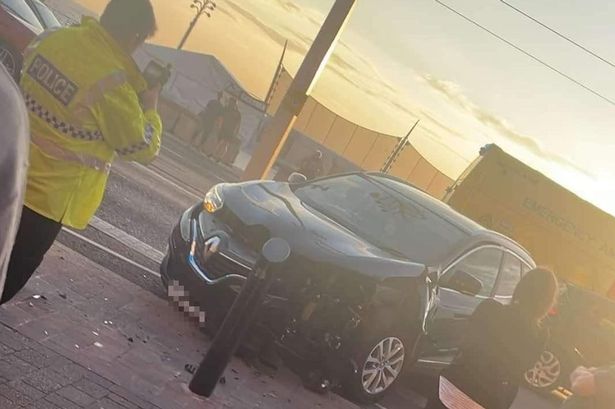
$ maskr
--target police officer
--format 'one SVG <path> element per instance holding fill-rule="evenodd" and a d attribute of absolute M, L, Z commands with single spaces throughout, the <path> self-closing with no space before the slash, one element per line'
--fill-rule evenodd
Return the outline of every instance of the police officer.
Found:
<path fill-rule="evenodd" d="M 24 207 L 18 232 L 12 252 L 1 302 L 7 302 L 23 288 L 53 243 L 63 225 L 83 230 L 101 203 L 112 161 L 116 156 L 123 160 L 147 163 L 158 154 L 161 142 L 162 125 L 157 109 L 160 86 L 149 86 L 130 55 L 157 30 L 153 8 L 149 0 L 110 0 L 99 21 L 85 16 L 81 24 L 44 33 L 26 50 L 24 68 L 21 86 L 31 124 L 30 156 Z"/>

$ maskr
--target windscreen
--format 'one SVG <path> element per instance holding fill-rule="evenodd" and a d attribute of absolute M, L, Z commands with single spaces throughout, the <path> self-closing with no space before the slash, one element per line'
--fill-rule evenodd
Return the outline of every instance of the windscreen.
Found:
<path fill-rule="evenodd" d="M 295 193 L 302 202 L 376 246 L 419 263 L 430 265 L 438 262 L 445 256 L 468 235 L 465 231 L 408 197 L 366 176 L 360 175 L 349 175 L 328 179 L 318 180 L 295 189 Z"/>

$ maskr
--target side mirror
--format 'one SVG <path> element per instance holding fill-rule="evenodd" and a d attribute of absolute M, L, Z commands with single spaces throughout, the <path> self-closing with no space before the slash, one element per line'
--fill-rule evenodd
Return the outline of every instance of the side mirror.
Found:
<path fill-rule="evenodd" d="M 483 287 L 482 282 L 478 279 L 472 275 L 463 271 L 458 270 L 451 276 L 447 283 L 446 287 L 459 292 L 463 294 L 471 296 L 475 296 L 480 293 Z"/>
<path fill-rule="evenodd" d="M 291 184 L 299 184 L 304 183 L 308 180 L 306 176 L 302 174 L 297 172 L 292 172 L 288 178 L 288 183 Z"/>

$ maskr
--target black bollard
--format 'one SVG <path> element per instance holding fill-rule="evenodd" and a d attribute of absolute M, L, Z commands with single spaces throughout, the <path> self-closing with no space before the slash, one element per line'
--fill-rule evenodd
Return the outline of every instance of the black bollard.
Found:
<path fill-rule="evenodd" d="M 290 248 L 285 240 L 277 238 L 272 238 L 264 245 L 259 259 L 253 271 L 250 275 L 226 316 L 210 347 L 190 383 L 189 388 L 194 393 L 201 396 L 210 397 L 219 381 L 232 357 L 240 344 L 246 332 L 259 310 L 271 284 L 276 268 L 289 258 Z"/>

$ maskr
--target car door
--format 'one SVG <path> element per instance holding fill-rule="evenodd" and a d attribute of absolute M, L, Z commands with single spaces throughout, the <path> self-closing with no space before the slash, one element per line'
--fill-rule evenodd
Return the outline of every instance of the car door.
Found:
<path fill-rule="evenodd" d="M 493 297 L 503 256 L 502 248 L 494 245 L 484 245 L 469 251 L 455 261 L 443 271 L 439 284 L 437 307 L 432 320 L 428 323 L 427 332 L 420 361 L 425 364 L 436 365 L 448 363 L 455 354 L 463 338 L 467 321 L 477 306 L 485 299 Z M 462 271 L 480 280 L 483 286 L 480 292 L 475 296 L 464 294 L 447 287 L 447 283 L 457 271 Z"/>
<path fill-rule="evenodd" d="M 496 300 L 504 304 L 509 304 L 512 300 L 514 291 L 522 276 L 522 268 L 524 264 L 518 256 L 507 250 L 504 253 L 498 278 L 494 297 Z"/>

